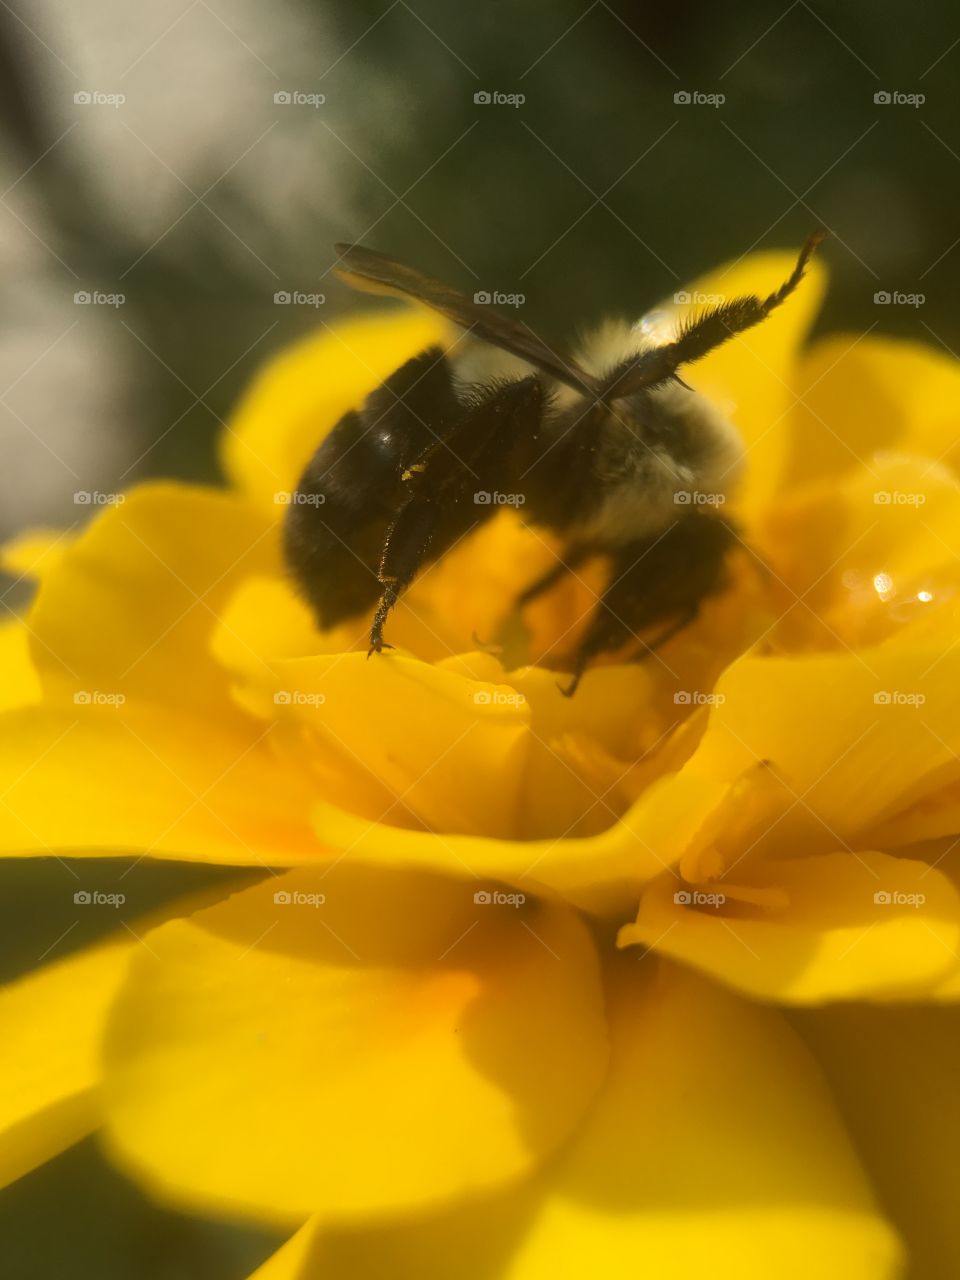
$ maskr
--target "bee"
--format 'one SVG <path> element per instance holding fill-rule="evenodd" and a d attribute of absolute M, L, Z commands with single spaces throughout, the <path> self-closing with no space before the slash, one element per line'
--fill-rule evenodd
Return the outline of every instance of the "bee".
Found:
<path fill-rule="evenodd" d="M 490 496 L 513 498 L 528 523 L 554 533 L 565 549 L 554 565 L 518 597 L 521 607 L 549 590 L 591 556 L 605 556 L 611 562 L 610 580 L 575 652 L 567 694 L 572 696 L 591 661 L 637 640 L 644 658 L 693 621 L 705 599 L 727 585 L 726 564 L 738 530 L 719 512 L 744 466 L 744 448 L 737 431 L 719 409 L 680 378 L 678 371 L 765 318 L 794 292 L 823 233 L 808 237 L 787 280 L 768 297 L 738 296 L 685 320 L 669 341 L 655 342 L 639 324 L 608 322 L 573 354 L 559 351 L 518 319 L 500 313 L 411 267 L 359 246 L 337 245 L 339 275 L 354 288 L 413 299 L 442 314 L 467 334 L 450 352 L 432 346 L 398 368 L 357 407 L 344 415 L 311 456 L 287 512 L 283 541 L 287 567 L 322 629 L 371 611 L 370 654 L 388 648 L 383 633 L 389 613 L 416 575 L 501 509 Z"/>

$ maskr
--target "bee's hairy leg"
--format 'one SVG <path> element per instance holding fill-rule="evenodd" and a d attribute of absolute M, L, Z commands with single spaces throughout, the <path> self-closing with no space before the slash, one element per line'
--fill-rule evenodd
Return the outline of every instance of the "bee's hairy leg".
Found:
<path fill-rule="evenodd" d="M 427 558 L 432 540 L 438 512 L 437 504 L 430 501 L 411 500 L 407 502 L 389 528 L 384 545 L 378 571 L 378 579 L 383 587 L 371 626 L 369 654 L 394 647 L 383 641 L 383 630 L 389 613 Z"/>

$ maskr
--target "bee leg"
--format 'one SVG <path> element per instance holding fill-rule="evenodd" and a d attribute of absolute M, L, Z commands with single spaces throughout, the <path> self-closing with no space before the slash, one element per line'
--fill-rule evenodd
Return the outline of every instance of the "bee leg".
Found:
<path fill-rule="evenodd" d="M 575 657 L 573 682 L 564 691 L 569 697 L 575 690 L 586 667 L 596 656 L 619 649 L 632 639 L 641 643 L 654 627 L 661 627 L 635 661 L 657 656 L 655 651 L 695 619 L 703 600 L 726 586 L 725 558 L 737 540 L 735 528 L 721 519 L 697 513 L 688 513 L 657 538 L 626 545 L 617 552 L 611 579 Z"/>
<path fill-rule="evenodd" d="M 588 665 L 596 657 L 603 653 L 619 648 L 629 637 L 632 633 L 628 624 L 622 621 L 613 614 L 608 604 L 604 604 L 605 596 L 601 601 L 596 615 L 585 637 L 575 655 L 571 682 L 566 687 L 560 686 L 562 694 L 571 698 L 576 691 Z"/>
<path fill-rule="evenodd" d="M 402 593 L 413 579 L 427 557 L 433 537 L 438 511 L 437 505 L 432 502 L 409 501 L 402 509 L 388 530 L 382 552 L 377 577 L 383 587 L 371 626 L 369 654 L 393 647 L 383 641 L 383 631 L 387 617 Z"/>
<path fill-rule="evenodd" d="M 572 697 L 577 689 L 584 673 L 589 658 L 578 653 L 575 663 L 574 672 L 570 682 L 567 686 L 558 683 L 558 687 L 562 695 L 566 697 Z"/>

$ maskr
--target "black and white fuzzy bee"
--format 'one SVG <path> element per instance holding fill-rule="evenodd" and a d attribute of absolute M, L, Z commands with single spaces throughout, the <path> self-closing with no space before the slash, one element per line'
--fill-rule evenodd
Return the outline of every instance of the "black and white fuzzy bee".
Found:
<path fill-rule="evenodd" d="M 499 509 L 482 498 L 493 492 L 522 496 L 524 519 L 563 538 L 565 552 L 552 569 L 523 592 L 519 604 L 535 599 L 590 556 L 607 555 L 613 564 L 608 586 L 574 657 L 571 695 L 590 661 L 637 638 L 645 656 L 694 619 L 703 600 L 724 586 L 726 556 L 736 539 L 735 527 L 717 512 L 742 468 L 744 448 L 734 427 L 717 408 L 678 378 L 677 370 L 764 319 L 794 291 L 822 234 L 809 237 L 789 278 L 769 297 L 737 297 L 686 321 L 672 340 L 654 346 L 639 325 L 608 324 L 573 357 L 558 353 L 519 320 L 499 314 L 420 272 L 362 247 L 337 245 L 341 276 L 355 288 L 415 298 L 467 330 L 467 340 L 450 354 L 433 346 L 400 367 L 357 408 L 340 419 L 308 463 L 286 517 L 285 560 L 322 628 L 374 609 L 369 652 L 381 651 L 387 614 L 421 568 L 436 560 Z M 712 496 L 711 506 L 683 502 L 693 493 Z"/>

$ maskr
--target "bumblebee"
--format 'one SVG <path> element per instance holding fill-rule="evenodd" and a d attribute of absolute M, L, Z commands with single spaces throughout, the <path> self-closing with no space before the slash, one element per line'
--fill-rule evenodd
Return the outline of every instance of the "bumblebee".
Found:
<path fill-rule="evenodd" d="M 815 233 L 804 243 L 790 277 L 768 297 L 737 296 L 686 320 L 670 341 L 653 342 L 640 323 L 607 322 L 571 355 L 556 350 L 517 318 L 507 316 L 410 267 L 360 246 L 338 245 L 339 273 L 354 288 L 416 299 L 465 329 L 468 338 L 452 354 L 432 346 L 403 365 L 333 428 L 308 462 L 288 510 L 284 530 L 285 562 L 322 629 L 371 611 L 370 653 L 382 651 L 388 613 L 418 573 L 499 510 L 494 493 L 522 509 L 525 521 L 556 534 L 565 550 L 554 566 L 520 595 L 520 606 L 547 591 L 589 557 L 608 556 L 612 566 L 609 582 L 576 652 L 566 694 L 572 694 L 591 661 L 636 639 L 644 657 L 694 620 L 703 600 L 725 586 L 727 555 L 738 538 L 735 526 L 720 513 L 743 467 L 744 449 L 737 432 L 719 409 L 685 383 L 677 371 L 765 318 L 795 291 L 823 232 Z"/>

